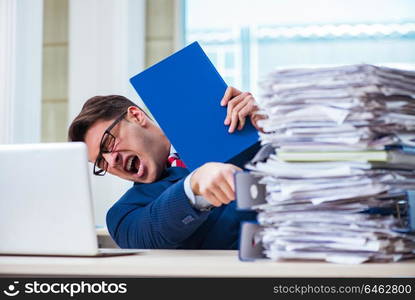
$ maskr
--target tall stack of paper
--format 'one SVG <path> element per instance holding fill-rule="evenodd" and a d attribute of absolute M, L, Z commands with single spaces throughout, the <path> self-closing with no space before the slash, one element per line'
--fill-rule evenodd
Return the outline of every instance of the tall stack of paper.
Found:
<path fill-rule="evenodd" d="M 394 261 L 415 255 L 415 235 L 396 231 L 402 221 L 396 214 L 398 208 L 404 201 L 406 189 L 415 189 L 415 152 L 412 147 L 415 143 L 415 72 L 368 65 L 353 65 L 333 68 L 283 70 L 272 73 L 262 84 L 264 95 L 258 99 L 260 110 L 269 117 L 258 124 L 266 131 L 260 134 L 261 144 L 270 144 L 277 150 L 264 162 L 253 163 L 247 167 L 261 178 L 267 189 L 266 204 L 255 208 L 260 210 L 258 220 L 265 228 L 260 235 L 267 256 L 273 259 L 317 259 L 345 263 L 360 263 L 366 261 Z"/>

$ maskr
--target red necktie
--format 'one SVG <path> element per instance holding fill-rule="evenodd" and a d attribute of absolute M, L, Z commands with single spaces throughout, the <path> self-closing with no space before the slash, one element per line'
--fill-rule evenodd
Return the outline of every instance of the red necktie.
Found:
<path fill-rule="evenodd" d="M 168 158 L 168 163 L 170 167 L 181 167 L 186 168 L 185 164 L 184 163 L 179 157 L 177 153 L 171 153 Z"/>

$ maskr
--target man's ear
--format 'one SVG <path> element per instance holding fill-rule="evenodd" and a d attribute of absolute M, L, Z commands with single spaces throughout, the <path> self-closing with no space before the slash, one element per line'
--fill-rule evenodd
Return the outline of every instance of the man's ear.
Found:
<path fill-rule="evenodd" d="M 127 110 L 127 114 L 126 118 L 128 121 L 136 123 L 143 127 L 144 127 L 147 125 L 148 119 L 145 113 L 139 108 L 135 106 L 129 106 Z"/>

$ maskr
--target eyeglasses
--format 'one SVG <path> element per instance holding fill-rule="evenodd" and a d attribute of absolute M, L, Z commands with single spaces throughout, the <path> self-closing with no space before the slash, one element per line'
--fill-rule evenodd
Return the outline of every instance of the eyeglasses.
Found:
<path fill-rule="evenodd" d="M 103 156 L 103 154 L 113 152 L 115 144 L 116 138 L 110 131 L 123 119 L 127 112 L 125 112 L 116 119 L 105 131 L 101 139 L 100 144 L 100 149 L 97 157 L 94 164 L 93 174 L 99 176 L 104 176 L 107 172 L 108 167 L 108 163 Z"/>

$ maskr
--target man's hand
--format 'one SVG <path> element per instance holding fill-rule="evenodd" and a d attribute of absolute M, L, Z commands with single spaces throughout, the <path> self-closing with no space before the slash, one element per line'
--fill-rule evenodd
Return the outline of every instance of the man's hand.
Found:
<path fill-rule="evenodd" d="M 262 131 L 263 130 L 257 126 L 257 121 L 266 117 L 255 113 L 259 110 L 258 109 L 255 100 L 251 93 L 247 92 L 242 92 L 237 89 L 233 87 L 229 86 L 225 92 L 224 96 L 221 101 L 222 106 L 227 106 L 227 115 L 224 121 L 224 125 L 229 125 L 229 132 L 233 133 L 237 127 L 241 131 L 245 125 L 246 117 L 250 115 L 251 122 L 255 128 Z"/>
<path fill-rule="evenodd" d="M 196 169 L 189 181 L 194 194 L 203 196 L 208 202 L 217 207 L 221 206 L 223 204 L 227 204 L 234 200 L 235 200 L 234 178 L 233 177 L 234 172 L 242 170 L 241 169 L 231 164 L 217 163 L 207 163 Z"/>

